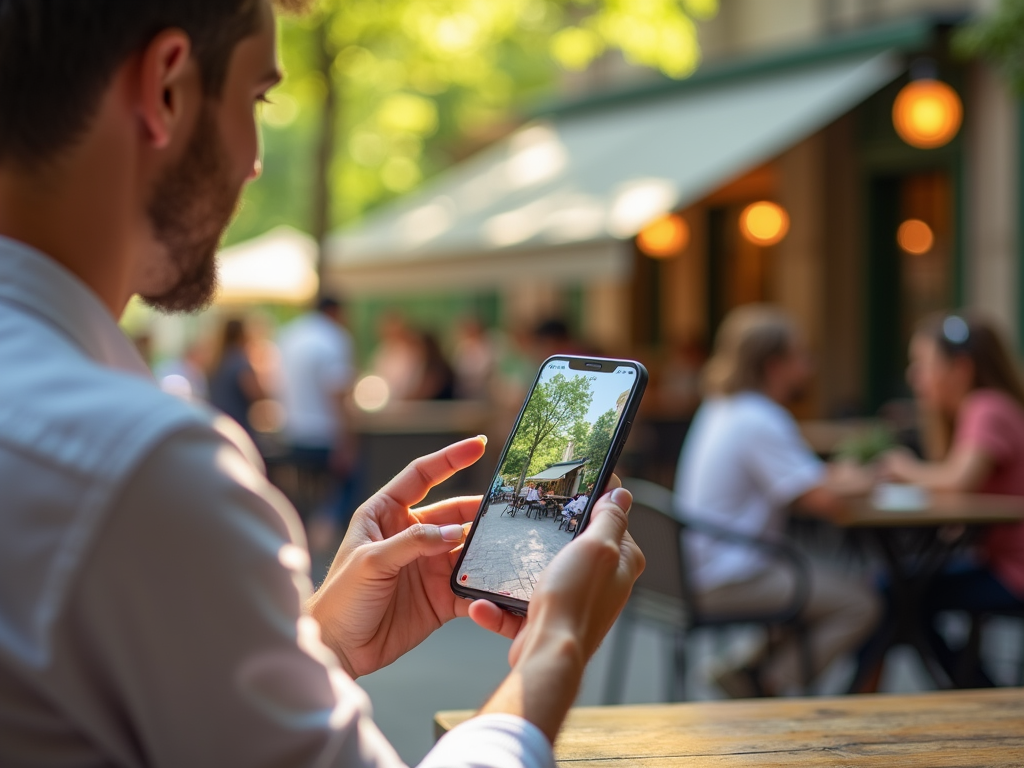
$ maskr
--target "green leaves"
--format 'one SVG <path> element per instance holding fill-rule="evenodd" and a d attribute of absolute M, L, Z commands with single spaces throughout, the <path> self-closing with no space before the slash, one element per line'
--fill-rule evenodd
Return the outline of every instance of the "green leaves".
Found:
<path fill-rule="evenodd" d="M 984 58 L 996 64 L 1004 73 L 1018 96 L 1024 96 L 1024 0 L 1001 0 L 996 12 L 958 30 L 954 40 L 954 50 L 962 56 Z"/>
<path fill-rule="evenodd" d="M 518 470 L 520 477 L 516 487 L 520 488 L 526 476 L 533 474 L 560 460 L 572 434 L 579 434 L 578 423 L 582 421 L 590 406 L 593 397 L 590 383 L 584 375 L 568 378 L 562 374 L 557 374 L 548 381 L 537 386 L 530 397 L 509 452 L 509 457 L 502 469 L 502 474 L 506 476 Z M 517 467 L 513 469 L 513 459 Z"/>
<path fill-rule="evenodd" d="M 314 217 L 309 209 L 328 204 L 327 219 L 333 227 L 358 217 L 371 208 L 410 189 L 473 149 L 508 131 L 517 113 L 556 88 L 562 70 L 583 70 L 607 52 L 617 50 L 632 64 L 653 68 L 673 77 L 687 76 L 700 62 L 694 20 L 712 17 L 719 0 L 321 0 L 310 17 L 281 19 L 280 54 L 287 77 L 265 111 L 265 166 L 284 161 L 304 169 L 318 153 L 333 157 L 327 169 L 327 189 L 296 189 L 293 183 L 281 184 L 284 174 L 269 174 L 252 186 L 244 201 L 247 209 L 228 237 L 231 241 L 258 234 L 266 216 L 310 231 Z M 329 90 L 335 95 L 336 121 L 325 113 Z M 315 135 L 321 126 L 334 126 L 331 142 Z"/>

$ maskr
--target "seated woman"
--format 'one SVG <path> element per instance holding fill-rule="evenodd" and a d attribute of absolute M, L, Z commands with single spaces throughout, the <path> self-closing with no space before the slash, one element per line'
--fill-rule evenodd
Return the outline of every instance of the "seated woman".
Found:
<path fill-rule="evenodd" d="M 890 479 L 912 483 L 934 490 L 1024 495 L 1024 386 L 1004 339 L 991 324 L 970 314 L 931 318 L 921 325 L 911 341 L 908 379 L 921 406 L 931 418 L 930 452 L 937 460 L 924 463 L 905 450 L 886 455 L 882 469 Z M 964 670 L 935 628 L 935 618 L 941 611 L 962 610 L 979 613 L 1024 609 L 1024 523 L 990 526 L 971 560 L 950 567 L 935 579 L 926 598 L 926 614 L 931 624 L 928 630 L 937 655 L 954 684 L 971 686 L 990 683 L 981 670 Z"/>

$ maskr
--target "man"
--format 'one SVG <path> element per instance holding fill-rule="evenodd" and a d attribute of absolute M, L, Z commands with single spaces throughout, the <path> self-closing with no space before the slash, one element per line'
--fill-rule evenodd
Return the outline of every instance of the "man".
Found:
<path fill-rule="evenodd" d="M 793 323 L 779 309 L 753 304 L 733 311 L 723 322 L 705 372 L 706 399 L 697 412 L 680 456 L 676 487 L 677 506 L 686 515 L 753 538 L 782 538 L 789 506 L 827 518 L 842 509 L 840 492 L 865 489 L 870 480 L 846 468 L 826 467 L 805 444 L 787 407 L 801 400 L 813 375 L 808 353 Z M 693 533 L 686 537 L 699 601 L 710 610 L 726 613 L 766 612 L 784 607 L 792 598 L 795 582 L 793 572 L 750 547 Z M 879 602 L 871 591 L 859 583 L 811 563 L 810 594 L 803 616 L 811 631 L 812 664 L 816 674 L 840 655 L 856 649 L 872 630 L 880 614 Z M 723 672 L 717 679 L 727 693 L 736 696 L 780 693 L 802 682 L 799 650 L 794 639 L 789 639 L 772 654 Z"/>
<path fill-rule="evenodd" d="M 281 398 L 285 413 L 284 435 L 289 444 L 292 461 L 301 469 L 326 480 L 329 508 L 311 521 L 320 532 L 316 538 L 328 543 L 332 541 L 335 524 L 347 525 L 349 511 L 344 495 L 354 464 L 354 444 L 343 414 L 354 370 L 351 336 L 342 323 L 342 306 L 337 299 L 325 295 L 318 300 L 316 308 L 293 321 L 282 330 L 279 341 L 281 357 Z"/>
<path fill-rule="evenodd" d="M 593 492 L 593 484 L 589 484 L 584 492 L 580 494 L 574 499 L 567 503 L 563 508 L 562 514 L 567 527 L 574 532 L 576 526 L 572 525 L 572 518 L 583 513 L 589 501 L 590 496 Z"/>
<path fill-rule="evenodd" d="M 115 323 L 133 293 L 166 310 L 191 310 L 207 302 L 214 288 L 214 252 L 244 183 L 255 175 L 258 145 L 254 109 L 278 78 L 273 11 L 267 0 L 0 0 L 0 371 L 0 766 L 394 766 L 400 761 L 370 719 L 368 700 L 351 679 L 387 665 L 445 622 L 461 615 L 512 638 L 510 674 L 476 718 L 441 740 L 425 765 L 552 765 L 551 743 L 576 693 L 583 669 L 627 597 L 643 560 L 625 531 L 629 495 L 618 489 L 604 499 L 590 529 L 559 554 L 538 586 L 526 620 L 453 597 L 447 584 L 456 552 L 479 500 L 455 499 L 414 510 L 430 488 L 481 457 L 485 440 L 472 438 L 414 462 L 357 512 L 324 585 L 311 596 L 307 554 L 295 511 L 263 478 L 251 440 L 235 425 L 160 391 Z"/>

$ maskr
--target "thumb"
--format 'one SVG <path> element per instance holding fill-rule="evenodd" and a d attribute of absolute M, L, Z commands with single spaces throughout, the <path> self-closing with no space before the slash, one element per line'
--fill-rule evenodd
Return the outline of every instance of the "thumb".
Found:
<path fill-rule="evenodd" d="M 441 526 L 426 524 L 414 524 L 395 536 L 377 543 L 374 556 L 382 570 L 397 571 L 421 557 L 429 557 L 447 553 L 459 545 L 464 539 L 463 525 L 455 524 Z"/>

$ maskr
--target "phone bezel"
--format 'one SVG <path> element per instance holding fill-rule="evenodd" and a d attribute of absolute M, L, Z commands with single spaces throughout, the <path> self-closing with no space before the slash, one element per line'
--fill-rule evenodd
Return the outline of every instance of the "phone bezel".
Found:
<path fill-rule="evenodd" d="M 541 375 L 548 365 L 556 361 L 566 361 L 572 370 L 588 370 L 588 364 L 601 365 L 600 372 L 612 372 L 622 366 L 632 367 L 636 372 L 636 381 L 611 441 L 611 447 L 598 474 L 594 487 L 602 489 L 590 497 L 579 524 L 570 541 L 580 534 L 588 525 L 593 507 L 604 491 L 627 438 L 647 385 L 648 373 L 645 367 L 637 360 L 567 355 L 553 355 L 543 361 L 504 444 L 491 478 L 499 471 L 511 446 L 512 440 L 520 424 L 529 401 L 539 383 Z M 462 585 L 458 581 L 458 574 L 464 558 L 470 547 L 490 491 L 490 485 L 478 509 L 471 529 L 450 577 L 450 586 L 455 595 L 470 599 L 486 599 L 517 615 L 525 615 L 530 602 Z"/>

